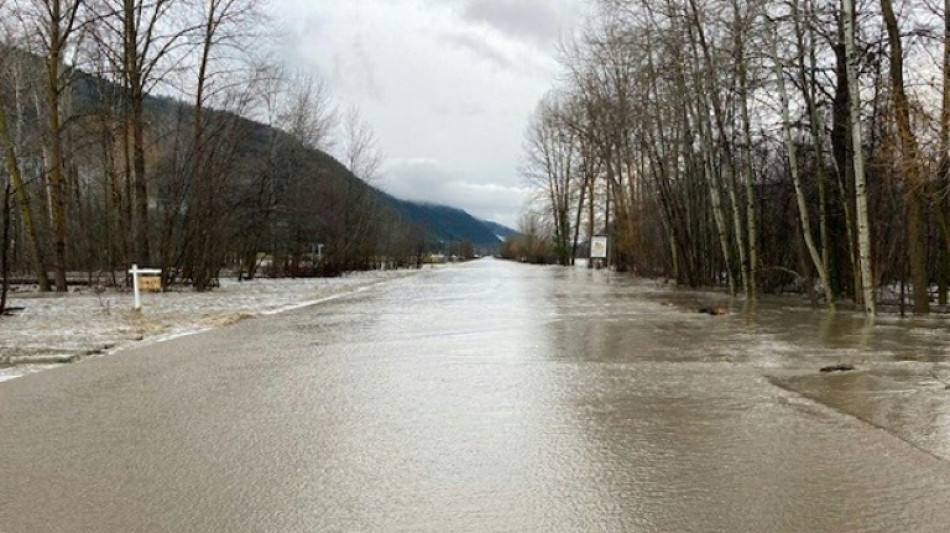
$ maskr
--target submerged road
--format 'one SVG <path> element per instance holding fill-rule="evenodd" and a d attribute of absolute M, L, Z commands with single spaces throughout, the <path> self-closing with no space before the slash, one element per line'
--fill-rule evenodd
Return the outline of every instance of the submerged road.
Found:
<path fill-rule="evenodd" d="M 0 383 L 0 528 L 1 532 L 115 531 L 721 531 L 787 532 L 950 531 L 950 475 L 945 398 L 875 372 L 818 377 L 815 368 L 845 358 L 865 365 L 905 368 L 941 362 L 949 342 L 938 333 L 866 332 L 849 315 L 821 318 L 809 310 L 765 305 L 753 315 L 710 317 L 692 312 L 702 295 L 662 290 L 650 282 L 581 269 L 540 268 L 487 260 L 428 271 L 350 297 Z M 894 409 L 896 396 L 911 410 Z"/>

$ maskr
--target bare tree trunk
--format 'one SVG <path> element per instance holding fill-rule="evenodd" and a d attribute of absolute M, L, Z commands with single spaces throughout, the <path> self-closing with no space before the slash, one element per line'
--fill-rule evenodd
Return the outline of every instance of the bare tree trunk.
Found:
<path fill-rule="evenodd" d="M 139 265 L 151 265 L 151 258 L 149 240 L 149 213 L 144 141 L 144 97 L 141 91 L 133 86 L 132 104 L 133 110 L 132 118 L 133 150 L 133 167 L 136 228 L 135 243 L 135 256 Z"/>
<path fill-rule="evenodd" d="M 700 105 L 696 112 L 697 119 L 702 120 L 700 138 L 704 129 L 706 133 L 707 172 L 714 216 L 720 235 L 720 243 L 723 248 L 731 294 L 737 294 L 735 275 L 732 269 L 732 257 L 729 244 L 729 230 L 723 210 L 720 193 L 721 185 L 714 168 L 715 154 L 719 152 L 714 141 L 713 122 L 720 139 L 722 156 L 720 160 L 725 171 L 727 187 L 734 180 L 735 168 L 733 156 L 725 126 L 724 110 L 715 80 L 717 63 L 713 58 L 706 37 L 696 0 L 689 0 L 689 6 L 691 11 L 690 26 L 695 32 L 695 39 L 691 32 L 691 44 L 694 48 L 698 45 L 703 63 L 702 67 L 696 65 L 696 88 L 699 92 Z M 744 241 L 740 225 L 736 225 L 734 233 L 741 260 L 745 258 Z M 748 271 L 744 260 L 740 270 L 744 287 L 748 293 Z M 707 107 L 712 109 L 712 121 L 703 110 Z M 734 223 L 741 224 L 739 215 L 734 213 Z M 734 212 L 737 208 L 735 197 L 731 196 Z"/>
<path fill-rule="evenodd" d="M 843 0 L 844 35 L 847 75 L 850 100 L 850 114 L 855 188 L 856 210 L 859 256 L 858 257 L 865 313 L 871 316 L 876 315 L 875 285 L 872 270 L 871 243 L 863 149 L 863 134 L 861 121 L 860 90 L 858 83 L 857 72 L 858 57 L 855 44 L 855 21 L 853 0 Z"/>
<path fill-rule="evenodd" d="M 882 11 L 890 47 L 890 64 L 891 90 L 902 154 L 904 176 L 908 185 L 906 194 L 908 246 L 914 305 L 914 313 L 928 313 L 930 309 L 929 286 L 923 213 L 924 209 L 924 191 L 925 181 L 920 168 L 918 143 L 911 127 L 909 105 L 905 91 L 903 75 L 903 48 L 891 0 L 881 0 Z"/>
<path fill-rule="evenodd" d="M 746 203 L 746 224 L 748 247 L 748 256 L 747 273 L 748 283 L 746 296 L 754 301 L 758 296 L 758 267 L 759 259 L 756 196 L 754 172 L 752 166 L 752 156 L 751 149 L 752 141 L 749 111 L 748 76 L 744 57 L 739 60 L 739 80 L 741 91 L 739 95 L 743 140 L 741 168 L 745 185 Z"/>
<path fill-rule="evenodd" d="M 0 141 L 4 142 L 6 164 L 14 189 L 28 240 L 34 269 L 36 273 L 39 287 L 41 291 L 46 292 L 50 291 L 50 282 L 47 274 L 45 261 L 39 242 L 39 238 L 28 193 L 25 187 L 12 138 L 10 134 L 5 107 L 0 100 Z M 4 98 L 0 92 L 0 99 Z"/>
<path fill-rule="evenodd" d="M 582 179 L 579 184 L 578 201 L 576 205 L 574 226 L 571 255 L 571 265 L 575 264 L 578 252 L 578 246 L 583 210 L 586 200 L 587 202 L 588 181 L 594 179 L 593 172 L 590 171 L 591 162 L 589 157 L 585 153 L 583 162 L 584 168 Z M 581 140 L 582 143 L 586 141 Z"/>
<path fill-rule="evenodd" d="M 947 220 L 948 216 L 947 212 L 948 208 L 947 194 L 950 187 L 950 0 L 944 0 L 944 20 L 942 71 L 942 105 L 940 117 L 940 159 L 938 175 L 939 187 L 933 200 L 936 217 L 944 243 L 940 250 L 940 278 L 939 301 L 941 305 L 946 305 L 948 300 L 948 285 L 950 285 L 950 225 Z"/>
<path fill-rule="evenodd" d="M 813 264 L 826 291 L 830 291 L 830 279 L 823 260 L 814 242 L 809 212 L 802 185 L 796 147 L 791 132 L 791 122 L 788 97 L 783 66 L 778 55 L 777 36 L 773 35 L 771 42 L 771 49 L 773 64 L 781 102 L 782 128 L 789 160 L 789 165 L 799 210 L 801 227 L 804 240 Z M 827 297 L 828 305 L 833 308 L 833 298 Z"/>
<path fill-rule="evenodd" d="M 595 226 L 596 186 L 597 180 L 594 178 L 588 182 L 590 200 L 588 206 L 588 241 L 593 243 L 593 238 L 596 233 Z M 589 257 L 587 265 L 589 269 L 594 267 L 593 260 Z"/>
<path fill-rule="evenodd" d="M 942 161 L 942 170 L 945 178 L 950 176 L 950 0 L 944 0 L 944 23 L 943 46 L 942 75 L 942 105 L 940 119 L 940 128 L 941 133 L 940 142 Z M 950 235 L 948 235 L 948 249 L 950 249 Z"/>
<path fill-rule="evenodd" d="M 831 247 L 827 209 L 828 205 L 827 174 L 824 155 L 821 117 L 815 103 L 816 76 L 817 62 L 814 41 L 814 35 L 810 23 L 803 23 L 797 4 L 792 2 L 792 11 L 799 51 L 798 56 L 798 67 L 802 93 L 810 123 L 809 131 L 812 137 L 816 154 L 816 175 L 819 197 L 819 228 L 822 264 L 826 272 L 831 276 Z M 830 285 L 825 288 L 830 308 L 834 308 L 835 288 Z M 811 0 L 806 0 L 806 14 L 811 15 Z M 806 33 L 804 28 L 805 24 L 809 27 L 807 49 L 805 41 Z M 806 68 L 806 55 L 809 59 L 811 68 L 810 75 Z"/>
<path fill-rule="evenodd" d="M 0 285 L 0 316 L 6 311 L 7 297 L 10 283 L 9 278 L 9 258 L 11 215 L 10 197 L 12 196 L 11 185 L 8 181 L 4 188 L 2 206 L 2 236 L 0 236 L 0 276 L 2 276 L 2 281 Z"/>
<path fill-rule="evenodd" d="M 194 132 L 191 168 L 191 178 L 195 192 L 194 211 L 188 214 L 193 214 L 192 240 L 195 242 L 192 256 L 193 280 L 196 290 L 203 291 L 210 288 L 211 274 L 208 270 L 208 264 L 211 244 L 209 234 L 213 225 L 211 204 L 213 191 L 210 182 L 210 174 L 205 167 L 207 150 L 204 119 L 205 103 L 212 48 L 215 44 L 215 33 L 218 21 L 220 2 L 211 0 L 202 25 L 203 29 L 196 90 L 193 128 Z"/>
<path fill-rule="evenodd" d="M 726 223 L 726 218 L 723 212 L 719 181 L 715 174 L 715 169 L 713 168 L 712 155 L 708 146 L 709 142 L 707 135 L 702 133 L 697 137 L 700 145 L 700 150 L 703 154 L 706 184 L 711 202 L 711 206 L 727 276 L 730 294 L 735 295 L 737 291 L 735 277 L 731 266 L 728 236 L 728 229 Z M 704 129 L 702 125 L 698 125 L 699 129 Z M 697 117 L 698 122 L 703 119 Z"/>
<path fill-rule="evenodd" d="M 61 25 L 64 17 L 60 0 L 51 0 L 50 5 L 50 15 L 48 32 L 49 44 L 47 63 L 47 87 L 48 121 L 50 140 L 50 171 L 49 175 L 51 195 L 54 244 L 54 269 L 56 292 L 67 292 L 66 267 L 66 213 L 62 142 L 63 129 L 61 122 L 61 108 L 60 101 L 62 89 L 61 70 L 63 66 L 62 60 L 65 44 Z"/>
<path fill-rule="evenodd" d="M 134 221 L 135 233 L 134 255 L 139 264 L 149 264 L 151 259 L 149 211 L 148 182 L 146 171 L 144 100 L 148 84 L 162 77 L 156 70 L 160 63 L 191 29 L 187 24 L 180 24 L 175 27 L 168 27 L 168 21 L 174 14 L 173 9 L 182 3 L 177 0 L 157 0 L 147 3 L 136 0 L 117 0 L 121 4 L 114 7 L 115 17 L 119 18 L 114 30 L 121 42 L 120 49 L 111 53 L 121 62 L 122 79 L 131 113 L 132 153 L 132 167 L 130 171 L 134 194 Z"/>

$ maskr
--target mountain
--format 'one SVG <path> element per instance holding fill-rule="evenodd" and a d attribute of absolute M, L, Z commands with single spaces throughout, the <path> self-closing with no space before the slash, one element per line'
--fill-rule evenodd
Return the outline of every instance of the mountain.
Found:
<path fill-rule="evenodd" d="M 10 243 L 13 258 L 38 258 L 34 261 L 15 259 L 12 270 L 47 272 L 54 253 L 64 256 L 55 264 L 57 279 L 65 279 L 65 272 L 100 270 L 117 273 L 134 261 L 168 271 L 167 283 L 183 281 L 205 291 L 225 269 L 253 278 L 266 264 L 266 276 L 337 275 L 345 271 L 377 268 L 381 257 L 396 266 L 416 265 L 434 239 L 381 199 L 383 193 L 362 181 L 337 160 L 300 136 L 241 115 L 251 107 L 243 98 L 215 100 L 222 108 L 207 106 L 199 112 L 191 103 L 164 96 L 143 95 L 141 123 L 130 115 L 129 92 L 106 79 L 80 70 L 69 70 L 62 113 L 60 172 L 55 174 L 42 168 L 49 146 L 48 107 L 43 99 L 48 82 L 43 58 L 0 46 L 0 111 L 17 134 L 17 169 L 24 172 L 19 187 L 34 212 L 48 201 L 62 222 L 53 227 L 53 217 L 30 217 L 30 236 Z M 18 94 L 38 105 L 16 106 Z M 13 234 L 27 233 L 18 215 Z M 141 143 L 131 134 L 134 124 L 141 124 Z M 0 149 L 11 148 L 1 138 Z"/>
<path fill-rule="evenodd" d="M 415 265 L 428 250 L 440 251 L 466 240 L 483 253 L 492 253 L 500 244 L 498 231 L 462 210 L 446 206 L 398 200 L 364 182 L 333 157 L 287 131 L 242 116 L 240 102 L 221 101 L 222 109 L 205 107 L 200 114 L 192 104 L 166 96 L 144 95 L 141 146 L 130 143 L 127 91 L 104 78 L 77 70 L 70 72 L 68 113 L 63 148 L 70 202 L 63 201 L 62 242 L 70 242 L 75 249 L 61 264 L 62 271 L 92 268 L 118 272 L 136 256 L 203 289 L 225 268 L 253 278 L 260 265 L 267 265 L 267 275 L 336 275 L 344 271 L 376 268 L 381 257 L 396 265 Z M 0 54 L 0 74 L 18 73 L 0 76 L 0 101 L 14 103 L 16 94 L 43 95 L 46 81 L 43 58 L 16 51 Z M 43 161 L 47 119 L 43 105 L 18 107 L 13 122 L 24 130 L 20 152 L 21 162 Z M 65 196 L 66 186 L 55 191 L 41 179 L 31 179 L 22 187 L 37 209 L 52 191 Z M 44 257 L 53 257 L 52 229 L 41 216 L 33 241 Z M 23 238 L 15 240 L 13 258 L 30 257 Z M 28 270 L 26 261 L 17 261 L 13 269 Z M 130 163 L 143 164 L 145 172 L 135 172 Z M 134 227 L 142 238 L 129 234 Z"/>
<path fill-rule="evenodd" d="M 346 189 L 350 191 L 347 196 L 360 197 L 375 197 L 383 200 L 374 204 L 386 211 L 392 211 L 405 222 L 422 230 L 432 243 L 467 240 L 479 248 L 494 249 L 506 237 L 515 231 L 496 223 L 477 219 L 462 209 L 431 203 L 406 201 L 395 198 L 357 178 L 351 171 L 330 155 L 316 148 L 299 146 L 289 134 L 274 127 L 241 117 L 236 117 L 243 125 L 248 135 L 241 151 L 252 159 L 264 158 L 275 139 L 281 145 L 296 145 L 292 159 L 297 165 L 297 172 L 318 175 L 324 180 L 336 184 L 325 188 L 318 196 L 327 195 L 327 189 Z M 94 108 L 110 101 L 120 89 L 102 78 L 81 72 L 73 87 L 76 94 Z M 191 121 L 193 110 L 192 105 L 164 96 L 145 95 L 145 106 L 151 116 L 158 118 L 157 122 L 171 122 L 177 120 Z M 210 109 L 205 112 L 210 115 L 234 116 L 230 113 Z M 326 206 L 328 202 L 313 202 Z M 342 203 L 351 203 L 347 197 Z"/>
<path fill-rule="evenodd" d="M 500 245 L 501 240 L 495 226 L 513 231 L 502 226 L 477 219 L 463 210 L 448 206 L 429 203 L 400 200 L 389 196 L 389 203 L 394 209 L 409 221 L 425 228 L 433 238 L 443 242 L 467 240 L 479 248 L 494 249 Z"/>
<path fill-rule="evenodd" d="M 462 210 L 448 206 L 399 200 L 364 182 L 332 156 L 316 148 L 299 146 L 286 132 L 249 119 L 238 118 L 250 133 L 241 151 L 252 159 L 263 159 L 276 138 L 281 145 L 294 145 L 292 157 L 279 156 L 286 161 L 294 162 L 296 173 L 318 175 L 324 183 L 309 201 L 315 207 L 319 206 L 320 219 L 332 218 L 333 206 L 346 211 L 351 211 L 354 198 L 375 198 L 382 201 L 369 202 L 389 216 L 388 228 L 405 233 L 423 235 L 433 250 L 441 249 L 440 243 L 452 241 L 469 241 L 478 248 L 492 251 L 501 243 L 496 230 Z M 189 121 L 194 108 L 187 104 L 168 97 L 146 95 L 145 105 L 151 114 L 169 122 L 176 114 L 184 114 Z M 75 89 L 90 102 L 108 102 L 110 93 L 117 90 L 112 84 L 100 78 L 83 74 Z M 312 237 L 325 241 L 333 241 L 327 235 L 326 220 L 322 220 Z M 341 199 L 338 194 L 332 201 L 320 200 L 335 190 L 347 191 Z M 227 112 L 208 110 L 211 115 L 232 115 Z M 353 228 L 341 228 L 340 231 L 353 231 Z"/>
<path fill-rule="evenodd" d="M 491 230 L 492 230 L 497 237 L 502 240 L 510 236 L 518 235 L 519 232 L 511 228 L 498 223 L 486 220 L 479 220 Z"/>

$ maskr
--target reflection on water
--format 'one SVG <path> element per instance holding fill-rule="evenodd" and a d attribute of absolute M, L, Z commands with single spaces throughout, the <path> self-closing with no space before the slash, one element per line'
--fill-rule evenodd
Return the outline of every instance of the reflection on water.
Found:
<path fill-rule="evenodd" d="M 711 294 L 669 290 L 652 282 L 591 270 L 531 267 L 488 260 L 402 279 L 379 291 L 158 346 L 148 356 L 111 358 L 5 384 L 0 394 L 0 448 L 15 460 L 0 467 L 0 523 L 21 530 L 72 530 L 673 531 L 945 531 L 950 521 L 946 391 L 930 372 L 940 372 L 950 342 L 935 319 L 868 325 L 860 315 L 821 312 L 784 300 L 762 300 L 755 310 Z M 855 363 L 861 371 L 846 375 L 819 375 L 819 366 L 842 361 Z M 695 311 L 717 297 L 731 306 L 731 315 L 712 317 Z M 41 406 L 34 399 L 53 384 L 58 392 Z M 56 507 L 41 504 L 52 486 L 58 487 Z M 62 454 L 63 435 L 68 435 L 70 453 Z"/>

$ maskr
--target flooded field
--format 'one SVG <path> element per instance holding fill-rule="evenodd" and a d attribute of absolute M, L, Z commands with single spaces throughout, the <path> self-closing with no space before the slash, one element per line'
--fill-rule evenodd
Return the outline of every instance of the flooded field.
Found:
<path fill-rule="evenodd" d="M 943 318 L 883 319 L 870 325 L 858 314 L 821 312 L 787 299 L 763 300 L 754 310 L 714 294 L 670 290 L 653 282 L 598 271 L 529 266 L 486 260 L 403 279 L 351 297 L 18 379 L 0 385 L 0 531 L 588 531 L 946 531 L 950 525 L 950 364 L 950 333 Z M 701 305 L 728 304 L 728 316 L 697 314 Z M 855 372 L 822 375 L 820 366 L 853 363 Z"/>

